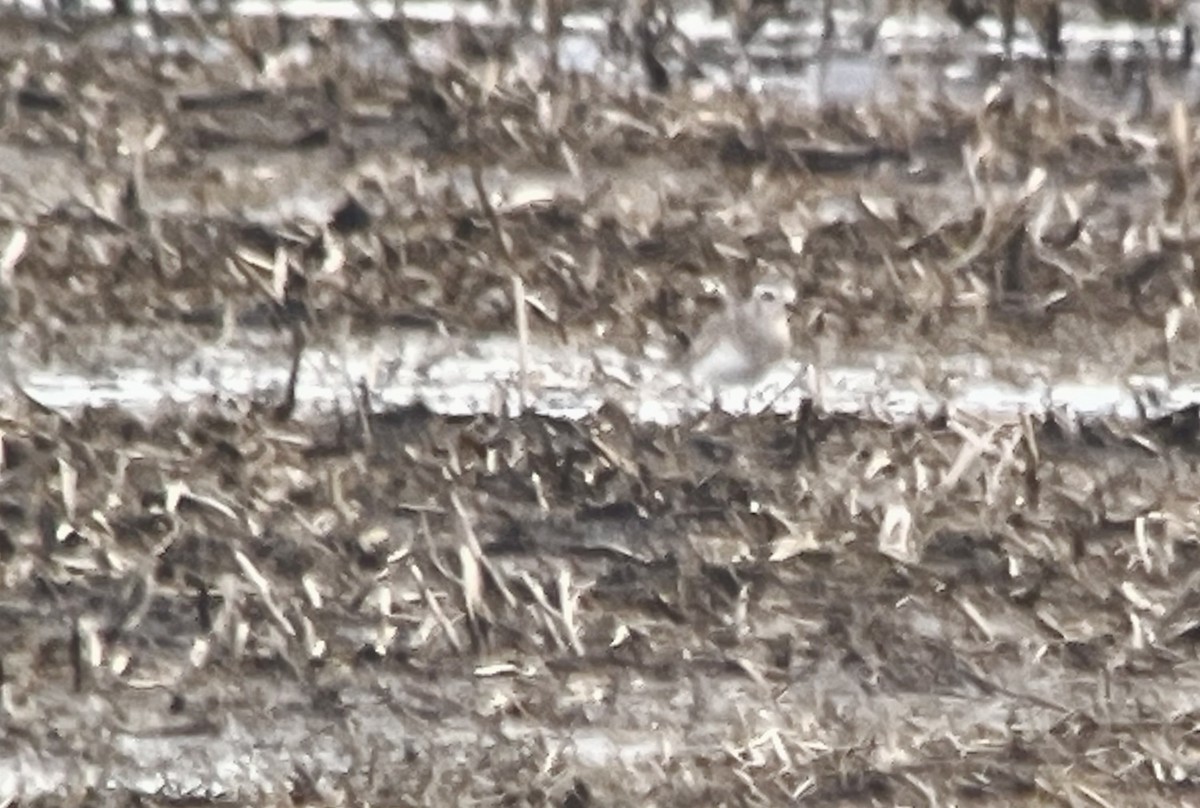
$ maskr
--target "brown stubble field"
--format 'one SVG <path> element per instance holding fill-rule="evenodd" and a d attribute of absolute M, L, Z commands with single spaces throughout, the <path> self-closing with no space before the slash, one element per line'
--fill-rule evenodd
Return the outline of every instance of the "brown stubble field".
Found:
<path fill-rule="evenodd" d="M 300 418 L 283 388 L 135 413 L 112 407 L 62 411 L 26 393 L 30 370 L 105 363 L 118 350 L 173 369 L 190 348 L 256 332 L 303 352 L 351 335 L 444 332 L 465 343 L 514 328 L 513 277 L 524 284 L 533 339 L 578 350 L 679 351 L 718 303 L 714 280 L 742 293 L 772 267 L 795 279 L 797 356 L 835 363 L 840 352 L 905 348 L 935 384 L 944 356 L 1028 357 L 1051 374 L 1119 379 L 1136 372 L 1186 381 L 1197 365 L 1191 69 L 1180 64 L 1173 19 L 1137 53 L 1059 64 L 978 55 L 987 34 L 960 31 L 936 47 L 864 58 L 853 23 L 841 28 L 837 53 L 873 76 L 871 89 L 842 103 L 805 103 L 812 57 L 772 56 L 768 25 L 744 49 L 765 87 L 722 84 L 743 54 L 735 41 L 687 39 L 664 5 L 644 18 L 616 15 L 600 36 L 569 15 L 558 40 L 519 28 L 395 19 L 351 23 L 294 15 L 159 14 L 138 19 L 7 17 L 0 39 L 4 97 L 0 157 L 0 317 L 8 346 L 0 437 L 0 781 L 26 804 L 503 805 L 702 804 L 1187 805 L 1197 778 L 1199 417 L 1195 408 L 1139 420 L 1079 419 L 1060 409 L 1000 420 L 948 409 L 915 423 L 825 412 L 811 401 L 789 414 L 703 413 L 671 425 L 643 423 L 612 403 L 581 419 L 503 412 L 448 416 L 419 403 L 382 408 L 366 388 L 350 410 Z M 601 55 L 589 71 L 545 54 L 585 52 L 584 39 Z M 939 8 L 910 3 L 862 24 L 918 12 L 945 19 Z M 1068 35 L 1098 12 L 1066 5 Z"/>

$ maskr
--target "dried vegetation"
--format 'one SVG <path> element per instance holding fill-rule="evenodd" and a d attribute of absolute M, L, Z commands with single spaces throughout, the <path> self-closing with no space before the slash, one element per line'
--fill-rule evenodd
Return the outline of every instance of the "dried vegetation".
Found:
<path fill-rule="evenodd" d="M 1195 735 L 1200 418 L 1194 408 L 1159 421 L 1082 423 L 1061 412 L 994 424 L 957 411 L 903 427 L 803 408 L 791 416 L 734 417 L 714 412 L 671 427 L 639 424 L 611 405 L 578 422 L 530 415 L 445 417 L 418 405 L 303 424 L 276 402 L 212 402 L 143 421 L 115 409 L 61 414 L 19 398 L 0 420 L 0 773 L 22 771 L 30 803 L 45 776 L 58 803 L 251 800 L 267 804 L 782 804 L 1160 804 L 1186 801 L 1200 777 Z M 108 326 L 136 326 L 184 343 L 238 328 L 295 328 L 297 344 L 398 324 L 471 334 L 515 328 L 514 299 L 525 299 L 532 336 L 640 350 L 657 341 L 680 347 L 716 303 L 715 283 L 745 290 L 768 265 L 788 273 L 801 293 L 800 344 L 911 345 L 923 353 L 1049 351 L 1111 372 L 1196 366 L 1194 129 L 1189 107 L 1173 100 L 1183 53 L 1119 61 L 1115 72 L 1020 62 L 991 76 L 984 57 L 966 87 L 936 86 L 937 60 L 890 59 L 886 93 L 816 109 L 706 79 L 753 56 L 761 4 L 739 4 L 727 61 L 687 40 L 665 3 L 610 20 L 596 72 L 545 59 L 571 33 L 549 2 L 543 37 L 514 28 L 376 20 L 368 25 L 282 17 L 150 16 L 155 37 L 134 36 L 127 21 L 70 19 L 5 24 L 4 150 L 20 156 L 1 191 L 0 314 L 7 332 L 45 358 L 87 350 Z M 971 8 L 950 4 L 965 27 Z"/>

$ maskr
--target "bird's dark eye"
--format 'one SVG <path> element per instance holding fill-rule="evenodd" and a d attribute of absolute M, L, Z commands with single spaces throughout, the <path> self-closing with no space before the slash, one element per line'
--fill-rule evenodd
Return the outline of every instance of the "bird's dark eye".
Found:
<path fill-rule="evenodd" d="M 766 302 L 774 302 L 777 300 L 777 296 L 775 292 L 771 290 L 760 290 L 760 299 Z"/>

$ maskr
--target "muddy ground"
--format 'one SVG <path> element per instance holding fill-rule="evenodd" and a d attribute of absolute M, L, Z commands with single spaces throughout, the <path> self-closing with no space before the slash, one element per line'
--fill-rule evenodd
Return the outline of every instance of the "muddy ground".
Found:
<path fill-rule="evenodd" d="M 304 351 L 345 336 L 443 331 L 464 341 L 514 330 L 513 277 L 523 280 L 535 341 L 673 354 L 720 303 L 719 285 L 742 294 L 767 270 L 784 270 L 801 295 L 793 325 L 799 358 L 904 346 L 933 368 L 948 354 L 1040 357 L 1050 372 L 1195 374 L 1197 362 L 1194 86 L 1178 16 L 1130 25 L 1085 5 L 1064 7 L 1066 54 L 1051 62 L 1029 3 L 1009 62 L 988 17 L 966 31 L 938 6 L 844 7 L 825 41 L 819 17 L 721 21 L 711 37 L 687 26 L 692 7 L 628 16 L 580 8 L 557 32 L 429 17 L 351 22 L 295 14 L 7 15 L 0 33 L 0 305 L 10 386 L 0 427 L 0 786 L 22 804 L 722 805 L 1153 805 L 1198 802 L 1200 417 L 1195 407 L 1161 419 L 1080 421 L 1064 411 L 998 421 L 950 409 L 914 424 L 828 413 L 809 401 L 788 415 L 705 413 L 671 425 L 640 423 L 612 404 L 578 421 L 521 413 L 440 414 L 419 403 L 382 409 L 365 383 L 355 408 L 301 419 L 284 389 L 137 414 L 115 408 L 58 411 L 24 392 L 23 374 L 64 361 L 104 363 L 116 331 L 146 335 L 117 348 L 162 359 L 244 332 L 278 334 Z"/>

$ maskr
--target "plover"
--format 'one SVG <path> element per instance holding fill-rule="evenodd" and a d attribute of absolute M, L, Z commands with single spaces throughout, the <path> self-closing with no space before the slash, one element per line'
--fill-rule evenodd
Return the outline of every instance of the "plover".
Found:
<path fill-rule="evenodd" d="M 730 385 L 752 386 L 762 378 L 768 370 L 787 355 L 792 345 L 788 307 L 795 299 L 795 289 L 779 279 L 759 282 L 747 300 L 727 303 L 724 310 L 712 316 L 704 325 L 692 344 L 687 369 L 692 382 L 715 390 Z"/>

